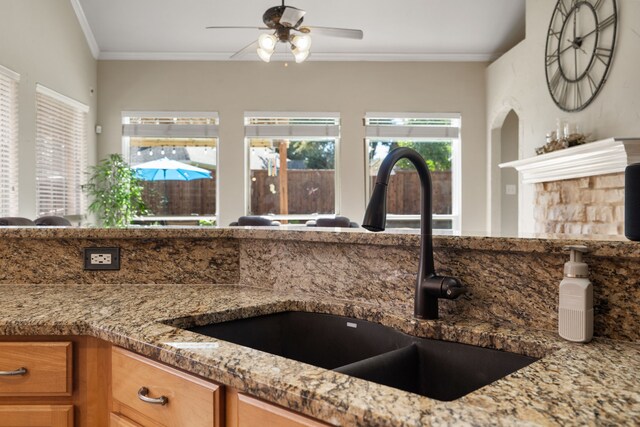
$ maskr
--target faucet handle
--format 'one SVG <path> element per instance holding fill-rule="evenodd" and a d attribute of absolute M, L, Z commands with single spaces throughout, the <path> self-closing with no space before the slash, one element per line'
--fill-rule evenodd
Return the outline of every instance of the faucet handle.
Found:
<path fill-rule="evenodd" d="M 443 298 L 450 299 L 455 299 L 461 295 L 466 293 L 469 290 L 456 278 L 448 276 L 443 276 L 441 284 L 441 290 Z"/>

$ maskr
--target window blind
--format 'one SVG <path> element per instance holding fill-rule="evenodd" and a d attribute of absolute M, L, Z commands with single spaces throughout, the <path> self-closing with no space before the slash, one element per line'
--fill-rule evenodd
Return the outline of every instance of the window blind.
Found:
<path fill-rule="evenodd" d="M 280 139 L 303 138 L 315 139 L 316 138 L 338 138 L 340 134 L 340 121 L 339 114 L 335 113 L 295 112 L 266 113 L 254 112 L 247 112 L 245 115 L 245 137 L 250 138 L 276 138 Z"/>
<path fill-rule="evenodd" d="M 81 215 L 85 213 L 85 199 L 82 190 L 86 165 L 86 154 L 88 115 L 89 107 L 42 86 L 38 85 L 36 95 L 36 201 L 38 215 Z"/>
<path fill-rule="evenodd" d="M 123 112 L 123 137 L 154 138 L 217 138 L 219 135 L 218 124 L 218 115 L 214 112 L 127 112 Z"/>
<path fill-rule="evenodd" d="M 18 216 L 18 211 L 18 97 L 19 74 L 0 66 L 0 216 Z"/>
<path fill-rule="evenodd" d="M 460 114 L 454 113 L 367 113 L 365 117 L 365 130 L 367 138 L 400 138 L 408 140 L 432 139 L 437 138 L 459 138 L 460 134 Z"/>

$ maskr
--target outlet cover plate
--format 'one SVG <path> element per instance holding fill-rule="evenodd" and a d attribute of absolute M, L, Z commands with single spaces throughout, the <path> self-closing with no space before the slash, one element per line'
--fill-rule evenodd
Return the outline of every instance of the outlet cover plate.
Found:
<path fill-rule="evenodd" d="M 84 270 L 120 270 L 120 247 L 89 247 L 83 249 L 84 266 Z"/>

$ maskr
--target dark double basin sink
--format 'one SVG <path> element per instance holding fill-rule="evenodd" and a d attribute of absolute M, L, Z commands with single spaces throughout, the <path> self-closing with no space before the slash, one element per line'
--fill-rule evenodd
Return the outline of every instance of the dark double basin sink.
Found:
<path fill-rule="evenodd" d="M 205 335 L 280 356 L 443 401 L 455 400 L 534 362 L 536 358 L 463 344 L 414 337 L 376 323 L 333 315 L 303 312 L 284 312 L 273 314 L 189 328 L 193 332 Z"/>

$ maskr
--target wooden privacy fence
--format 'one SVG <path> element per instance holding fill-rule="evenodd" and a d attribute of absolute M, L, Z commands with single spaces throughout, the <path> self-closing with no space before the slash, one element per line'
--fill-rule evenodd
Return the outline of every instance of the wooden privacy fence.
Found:
<path fill-rule="evenodd" d="M 290 214 L 333 213 L 335 205 L 334 170 L 301 170 L 289 169 L 288 174 L 288 190 L 289 194 L 288 205 Z M 387 207 L 389 213 L 404 214 L 420 214 L 420 183 L 418 174 L 414 171 L 397 171 L 392 176 L 389 185 Z M 279 177 L 267 177 L 267 171 L 257 170 L 252 172 L 252 181 L 251 204 L 253 214 L 280 213 L 279 198 Z M 451 172 L 432 172 L 432 184 L 434 213 L 443 214 L 451 214 Z M 375 176 L 371 176 L 371 187 L 375 182 Z"/>
<path fill-rule="evenodd" d="M 202 215 L 214 215 L 216 212 L 216 182 L 215 173 L 212 173 L 213 179 L 204 179 L 188 181 L 144 181 L 143 199 L 152 214 L 158 216 L 179 216 Z"/>
<path fill-rule="evenodd" d="M 420 182 L 419 175 L 413 170 L 403 170 L 401 171 L 395 171 L 390 180 L 387 196 L 387 212 L 394 214 L 420 214 Z M 431 173 L 432 181 L 432 203 L 433 213 L 438 214 L 452 214 L 452 195 L 451 172 L 436 171 Z M 372 176 L 370 179 L 370 188 L 372 189 L 375 183 L 376 177 Z"/>
<path fill-rule="evenodd" d="M 206 179 L 190 181 L 164 181 L 144 182 L 143 198 L 154 215 L 215 215 L 216 186 L 215 173 L 213 173 L 214 179 Z M 334 170 L 307 170 L 289 169 L 288 174 L 288 202 L 289 214 L 335 213 Z M 420 210 L 420 184 L 419 177 L 415 171 L 397 171 L 392 175 L 389 185 L 387 207 L 388 213 L 403 214 L 418 214 Z M 268 176 L 267 170 L 253 170 L 251 174 L 251 214 L 280 214 L 279 176 Z M 439 214 L 451 214 L 451 172 L 432 172 L 433 212 Z M 375 182 L 375 175 L 370 178 L 371 187 Z"/>

